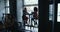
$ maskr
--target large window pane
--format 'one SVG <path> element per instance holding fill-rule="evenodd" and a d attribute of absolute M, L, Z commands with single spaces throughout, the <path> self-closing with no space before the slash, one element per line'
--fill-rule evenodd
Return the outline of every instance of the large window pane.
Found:
<path fill-rule="evenodd" d="M 34 7 L 37 7 L 38 9 L 38 6 L 26 6 L 28 14 L 29 13 L 34 12 L 34 9 L 33 11 Z"/>
<path fill-rule="evenodd" d="M 3 4 L 5 4 L 4 1 L 5 0 L 0 0 L 0 21 L 2 21 L 3 14 L 5 13 L 5 5 Z"/>
<path fill-rule="evenodd" d="M 38 0 L 24 0 L 24 5 L 36 4 L 38 4 Z"/>
<path fill-rule="evenodd" d="M 9 0 L 0 0 L 0 21 L 3 21 L 4 14 L 6 13 L 10 13 L 9 8 Z"/>
<path fill-rule="evenodd" d="M 26 14 L 26 17 L 28 17 L 28 20 L 26 24 L 27 24 L 27 26 L 25 26 L 25 29 L 34 31 L 34 32 L 38 32 L 38 22 L 39 20 L 38 19 L 36 20 L 36 19 L 35 20 L 33 14 L 36 14 L 34 13 L 35 12 L 34 9 L 35 7 L 37 7 L 37 11 L 36 12 L 37 12 L 37 15 L 36 16 L 38 15 L 38 12 L 37 11 L 38 11 L 38 0 L 24 0 L 24 8 L 28 9 L 26 11 L 28 12 L 28 14 Z M 32 27 L 30 27 L 32 25 Z M 29 28 L 28 28 L 29 25 Z M 35 24 L 37 24 L 35 25 Z M 33 12 L 33 13 L 32 12 Z M 34 19 L 34 20 L 33 20 Z M 24 20 L 23 20 L 24 21 Z M 36 21 L 36 22 L 35 21 Z M 34 27 L 33 26 L 34 26 Z M 33 27 L 33 28 L 32 28 Z M 35 28 L 36 27 L 36 28 Z"/>
<path fill-rule="evenodd" d="M 57 22 L 60 22 L 60 3 L 58 3 L 58 7 L 57 18 Z"/>

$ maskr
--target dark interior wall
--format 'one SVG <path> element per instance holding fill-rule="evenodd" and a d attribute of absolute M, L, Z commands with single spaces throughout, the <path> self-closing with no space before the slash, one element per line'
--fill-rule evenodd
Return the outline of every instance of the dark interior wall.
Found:
<path fill-rule="evenodd" d="M 38 3 L 39 7 L 39 32 L 50 32 L 49 27 L 49 22 L 48 24 L 49 18 L 47 17 L 49 17 L 48 13 L 49 15 L 49 1 L 47 0 L 39 0 L 39 5 Z"/>
<path fill-rule="evenodd" d="M 10 10 L 11 15 L 12 13 L 16 18 L 17 16 L 17 12 L 16 14 L 17 10 L 17 3 L 16 5 L 17 1 L 15 0 L 9 0 Z"/>
<path fill-rule="evenodd" d="M 53 0 L 52 0 L 48 2 L 51 4 L 53 4 Z"/>
<path fill-rule="evenodd" d="M 50 3 L 50 4 L 54 3 L 52 2 L 56 0 L 51 0 Z M 57 0 L 58 3 L 60 3 L 60 0 Z"/>
<path fill-rule="evenodd" d="M 60 3 L 60 0 L 58 0 L 58 3 Z"/>
<path fill-rule="evenodd" d="M 48 5 L 48 3 L 46 3 L 47 1 L 45 0 L 44 2 L 43 0 L 39 0 L 39 15 L 40 15 L 40 18 L 39 19 L 40 21 L 39 22 L 40 25 L 39 25 L 39 30 L 40 32 L 47 32 L 48 31 L 48 32 L 50 32 L 49 28 L 50 29 L 50 24 L 47 25 L 46 23 L 47 23 L 48 18 L 47 18 L 48 14 L 46 12 L 47 12 L 48 8 L 47 8 L 48 6 L 45 5 L 44 4 L 47 4 Z M 55 0 L 54 3 L 53 2 L 49 3 L 52 4 L 53 3 L 54 4 L 54 31 L 53 32 L 60 32 L 60 22 L 57 22 L 57 9 L 59 9 L 57 8 L 58 6 L 57 5 L 58 3 L 60 3 L 60 0 Z M 47 28 L 46 27 L 49 27 L 47 31 L 46 30 Z M 46 16 L 44 17 L 44 16 Z M 45 15 L 44 15 L 45 14 Z M 46 18 L 45 18 L 46 17 Z M 45 21 L 45 22 L 44 21 Z"/>

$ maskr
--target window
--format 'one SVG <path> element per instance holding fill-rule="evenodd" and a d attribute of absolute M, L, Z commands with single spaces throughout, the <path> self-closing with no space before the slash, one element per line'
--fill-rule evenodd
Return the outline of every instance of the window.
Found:
<path fill-rule="evenodd" d="M 29 13 L 33 12 L 33 8 L 36 7 L 38 8 L 38 0 L 24 0 L 24 7 L 28 8 L 27 9 L 28 14 Z"/>
<path fill-rule="evenodd" d="M 50 4 L 49 7 L 49 20 L 52 20 L 53 16 L 53 4 Z"/>
<path fill-rule="evenodd" d="M 7 13 L 10 13 L 9 8 L 9 0 L 0 0 L 0 21 L 3 21 L 3 18 L 6 16 L 3 14 Z"/>
<path fill-rule="evenodd" d="M 6 0 L 5 5 L 5 13 L 10 13 L 9 8 L 9 0 Z"/>
<path fill-rule="evenodd" d="M 38 4 L 38 0 L 24 0 L 24 5 L 29 5 L 34 4 Z"/>
<path fill-rule="evenodd" d="M 58 7 L 57 11 L 58 9 L 57 16 L 57 22 L 60 22 L 60 3 L 58 3 Z"/>
<path fill-rule="evenodd" d="M 28 30 L 31 30 L 27 28 L 29 27 L 26 27 L 29 25 L 33 25 L 34 26 L 35 22 L 33 21 L 37 21 L 36 23 L 38 23 L 38 22 L 38 20 L 34 20 L 32 21 L 31 19 L 33 18 L 31 14 L 32 14 L 33 11 L 34 13 L 34 7 L 37 7 L 38 9 L 38 0 L 24 0 L 24 9 L 26 7 L 27 8 L 27 12 L 30 14 L 26 16 L 28 17 L 27 25 L 25 28 Z M 32 29 L 36 31 L 34 32 L 38 32 L 38 24 L 36 25 L 36 29 L 35 26 L 34 29 L 30 27 Z M 29 16 L 30 16 L 30 17 L 29 18 Z M 32 23 L 33 24 L 31 24 L 31 23 Z"/>

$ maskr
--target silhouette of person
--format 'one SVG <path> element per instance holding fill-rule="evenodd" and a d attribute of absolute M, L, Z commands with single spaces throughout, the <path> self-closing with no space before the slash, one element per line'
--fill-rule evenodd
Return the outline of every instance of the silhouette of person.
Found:
<path fill-rule="evenodd" d="M 22 16 L 24 23 L 27 23 L 28 17 L 26 15 L 30 13 L 27 12 L 27 8 L 24 8 L 23 13 L 23 18 Z"/>
<path fill-rule="evenodd" d="M 37 24 L 38 18 L 38 11 L 37 7 L 34 7 L 34 12 L 32 12 L 33 17 L 32 20 L 34 21 L 34 25 Z"/>

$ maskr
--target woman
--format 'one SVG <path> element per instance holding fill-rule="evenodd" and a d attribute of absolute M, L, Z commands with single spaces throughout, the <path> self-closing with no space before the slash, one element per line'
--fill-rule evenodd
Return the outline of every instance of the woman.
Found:
<path fill-rule="evenodd" d="M 34 25 L 37 24 L 38 18 L 38 11 L 37 7 L 34 7 L 34 12 L 32 12 L 32 16 L 33 15 L 32 21 L 34 21 Z"/>
<path fill-rule="evenodd" d="M 23 18 L 22 16 L 24 23 L 27 23 L 28 19 L 29 18 L 25 15 L 30 14 L 28 13 L 26 8 L 24 8 L 23 13 Z"/>

